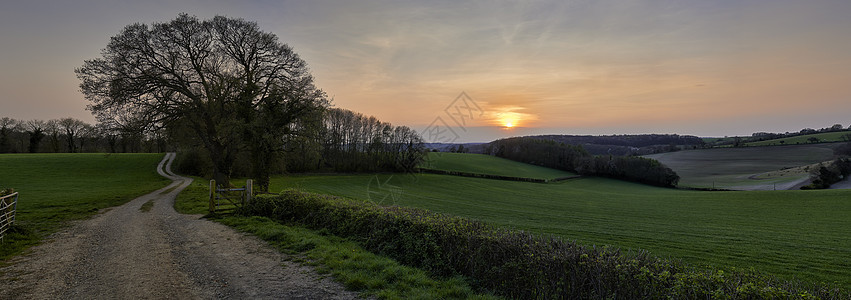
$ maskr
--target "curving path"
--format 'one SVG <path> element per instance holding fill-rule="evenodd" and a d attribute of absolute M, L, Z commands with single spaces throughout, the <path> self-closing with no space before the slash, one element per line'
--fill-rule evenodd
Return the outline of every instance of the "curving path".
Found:
<path fill-rule="evenodd" d="M 10 264 L 0 269 L 0 299 L 106 299 L 211 299 L 215 298 L 254 299 L 355 299 L 356 294 L 344 290 L 341 285 L 318 275 L 310 268 L 288 262 L 285 256 L 258 239 L 235 231 L 229 227 L 203 219 L 198 215 L 179 215 L 173 208 L 175 196 L 191 183 L 191 179 L 175 175 L 170 169 L 175 153 L 167 153 L 156 169 L 161 175 L 173 180 L 169 186 L 145 195 L 74 225 L 52 236 L 41 245 L 32 248 L 31 253 L 13 259 Z M 151 212 L 141 212 L 140 207 L 148 201 L 155 201 Z"/>

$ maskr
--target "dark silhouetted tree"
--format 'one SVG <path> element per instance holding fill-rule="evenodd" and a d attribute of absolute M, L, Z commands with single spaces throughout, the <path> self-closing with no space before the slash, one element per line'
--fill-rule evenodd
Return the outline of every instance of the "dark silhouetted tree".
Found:
<path fill-rule="evenodd" d="M 57 121 L 57 124 L 60 130 L 64 132 L 67 146 L 67 152 L 72 153 L 78 152 L 77 142 L 80 136 L 86 128 L 87 124 L 80 120 L 72 118 L 64 118 Z"/>
<path fill-rule="evenodd" d="M 45 133 L 46 123 L 40 120 L 31 120 L 25 123 L 26 130 L 29 135 L 29 140 L 28 153 L 37 153 L 39 150 L 41 141 L 45 137 Z"/>
<path fill-rule="evenodd" d="M 7 153 L 11 152 L 12 148 L 12 136 L 13 132 L 19 130 L 19 122 L 13 118 L 4 117 L 0 119 L 0 153 Z"/>
<path fill-rule="evenodd" d="M 191 130 L 199 142 L 206 150 L 214 167 L 214 178 L 221 184 L 228 184 L 232 168 L 238 152 L 248 150 L 260 165 L 268 159 L 270 151 L 275 151 L 288 122 L 298 118 L 302 107 L 325 106 L 328 102 L 323 92 L 316 87 L 304 61 L 287 45 L 280 42 L 274 34 L 260 31 L 257 23 L 219 16 L 203 21 L 186 14 L 182 14 L 168 23 L 133 24 L 126 27 L 112 39 L 102 52 L 102 57 L 85 61 L 82 67 L 76 70 L 82 92 L 91 103 L 88 107 L 102 123 L 118 118 L 127 118 L 145 126 L 146 131 L 179 124 Z M 256 175 L 265 176 L 261 170 Z"/>

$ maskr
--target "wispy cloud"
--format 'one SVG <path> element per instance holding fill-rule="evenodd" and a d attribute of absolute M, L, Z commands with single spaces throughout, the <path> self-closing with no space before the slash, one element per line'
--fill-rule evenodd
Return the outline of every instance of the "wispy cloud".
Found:
<path fill-rule="evenodd" d="M 394 123 L 414 126 L 428 124 L 462 90 L 480 102 L 490 116 L 474 126 L 493 126 L 509 116 L 524 120 L 528 126 L 594 131 L 593 127 L 618 132 L 675 127 L 690 132 L 714 127 L 713 122 L 746 118 L 765 120 L 765 115 L 788 116 L 775 122 L 775 127 L 820 126 L 824 117 L 851 113 L 851 89 L 846 88 L 851 76 L 851 2 L 828 0 L 798 1 L 628 1 L 606 0 L 560 1 L 365 1 L 248 1 L 237 3 L 184 1 L 152 5 L 124 2 L 44 6 L 27 2 L 6 7 L 0 13 L 0 31 L 4 40 L 0 47 L 0 86 L 6 96 L 1 99 L 4 110 L 41 110 L 61 100 L 68 103 L 55 113 L 62 113 L 84 105 L 71 70 L 85 59 L 95 57 L 110 37 L 128 23 L 164 21 L 183 11 L 205 17 L 220 14 L 257 21 L 263 30 L 275 33 L 307 60 L 320 87 L 334 97 L 337 106 L 353 109 Z M 40 103 L 31 107 L 19 103 Z"/>

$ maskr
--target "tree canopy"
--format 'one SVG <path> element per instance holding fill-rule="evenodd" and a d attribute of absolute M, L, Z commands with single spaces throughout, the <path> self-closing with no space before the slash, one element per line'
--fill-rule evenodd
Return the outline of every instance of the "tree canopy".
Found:
<path fill-rule="evenodd" d="M 218 16 L 205 21 L 182 13 L 175 19 L 166 23 L 128 25 L 111 39 L 99 58 L 88 60 L 75 71 L 81 82 L 81 91 L 91 103 L 88 107 L 100 122 L 117 126 L 135 126 L 147 131 L 167 127 L 181 127 L 192 132 L 197 141 L 209 152 L 217 182 L 227 184 L 237 151 L 248 151 L 258 165 L 263 164 L 278 147 L 292 122 L 304 115 L 327 106 L 328 102 L 324 92 L 314 86 L 314 82 L 305 62 L 287 45 L 280 42 L 274 34 L 261 31 L 255 22 Z M 255 175 L 268 182 L 268 171 L 256 170 Z"/>

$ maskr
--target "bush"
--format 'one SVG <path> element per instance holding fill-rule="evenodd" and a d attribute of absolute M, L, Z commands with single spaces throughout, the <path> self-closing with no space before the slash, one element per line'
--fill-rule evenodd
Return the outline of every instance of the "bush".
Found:
<path fill-rule="evenodd" d="M 303 224 L 314 229 L 323 230 L 356 241 L 368 250 L 391 257 L 404 264 L 420 268 L 441 276 L 466 276 L 475 288 L 513 298 L 525 299 L 610 298 L 628 299 L 695 298 L 827 298 L 848 297 L 847 292 L 828 287 L 781 281 L 761 275 L 751 270 L 697 270 L 678 263 L 659 259 L 644 252 L 624 253 L 615 248 L 584 246 L 553 237 L 544 237 L 521 231 L 503 229 L 488 224 L 412 208 L 388 207 L 336 197 L 299 192 L 290 190 L 276 196 L 260 196 L 244 207 L 243 213 Z"/>
<path fill-rule="evenodd" d="M 811 184 L 800 188 L 806 190 L 813 189 L 827 189 L 833 184 L 843 180 L 847 176 L 851 175 L 851 159 L 847 158 L 839 158 L 825 165 L 823 164 L 812 174 L 814 178 Z"/>

